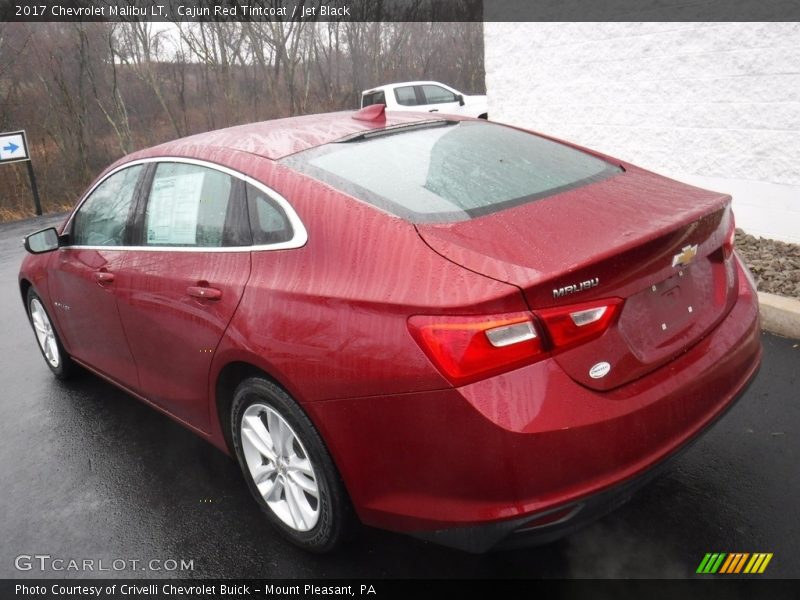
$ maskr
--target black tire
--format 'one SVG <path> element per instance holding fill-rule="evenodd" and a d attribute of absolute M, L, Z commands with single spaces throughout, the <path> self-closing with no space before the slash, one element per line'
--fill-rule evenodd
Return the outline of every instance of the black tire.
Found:
<path fill-rule="evenodd" d="M 253 377 L 243 381 L 236 389 L 232 405 L 230 426 L 235 453 L 250 490 L 259 505 L 275 528 L 289 541 L 305 550 L 317 553 L 330 552 L 352 535 L 355 525 L 352 507 L 337 470 L 320 436 L 307 416 L 292 398 L 279 386 L 265 378 Z M 316 506 L 318 513 L 316 524 L 310 530 L 302 531 L 285 523 L 268 504 L 258 489 L 248 466 L 242 439 L 242 419 L 250 406 L 257 412 L 263 407 L 271 408 L 289 425 L 299 444 L 294 446 L 299 454 L 305 454 L 311 464 L 319 494 Z M 285 501 L 287 491 L 285 485 L 278 495 L 277 501 Z M 264 465 L 270 466 L 275 463 L 260 453 Z M 266 411 L 257 416 L 266 424 Z M 306 495 L 306 500 L 313 497 Z M 291 477 L 285 474 L 287 480 Z"/>
<path fill-rule="evenodd" d="M 65 351 L 59 335 L 53 322 L 46 308 L 44 303 L 31 286 L 27 293 L 26 305 L 29 321 L 34 331 L 34 335 L 36 343 L 45 361 L 45 363 L 51 371 L 58 379 L 65 380 L 72 376 L 76 369 L 76 365 Z M 54 366 L 47 357 L 36 333 L 32 311 L 34 301 L 38 302 L 45 314 L 54 336 L 58 355 L 58 364 Z"/>

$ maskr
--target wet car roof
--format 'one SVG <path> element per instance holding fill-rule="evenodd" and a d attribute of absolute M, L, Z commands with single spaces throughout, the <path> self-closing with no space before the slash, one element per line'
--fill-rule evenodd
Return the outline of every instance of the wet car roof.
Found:
<path fill-rule="evenodd" d="M 355 111 L 340 112 L 292 117 L 242 125 L 194 135 L 165 143 L 130 155 L 125 160 L 155 156 L 198 154 L 198 151 L 224 148 L 248 153 L 275 160 L 364 131 L 429 120 L 433 117 L 428 113 L 386 113 L 386 120 L 366 121 L 354 119 Z"/>

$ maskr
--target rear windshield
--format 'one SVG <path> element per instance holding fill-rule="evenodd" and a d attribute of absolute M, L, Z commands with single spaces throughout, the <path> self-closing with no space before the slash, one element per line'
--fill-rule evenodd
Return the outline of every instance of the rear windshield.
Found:
<path fill-rule="evenodd" d="M 290 156 L 283 160 L 287 166 L 307 174 L 359 199 L 412 222 L 450 222 L 467 220 L 548 196 L 609 177 L 621 171 L 620 167 L 562 144 L 505 126 L 479 121 L 437 121 L 410 127 L 385 130 L 321 146 Z"/>

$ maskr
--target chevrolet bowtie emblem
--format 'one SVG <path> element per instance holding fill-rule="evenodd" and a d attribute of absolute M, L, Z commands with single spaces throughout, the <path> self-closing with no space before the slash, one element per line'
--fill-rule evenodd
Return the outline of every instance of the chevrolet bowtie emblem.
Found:
<path fill-rule="evenodd" d="M 681 252 L 673 256 L 672 267 L 686 266 L 692 262 L 696 255 L 698 250 L 698 245 L 690 245 L 682 248 Z"/>

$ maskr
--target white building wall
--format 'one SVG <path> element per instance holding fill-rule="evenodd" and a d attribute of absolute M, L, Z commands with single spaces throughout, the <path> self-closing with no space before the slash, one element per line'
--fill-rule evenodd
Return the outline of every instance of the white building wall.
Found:
<path fill-rule="evenodd" d="M 737 224 L 750 233 L 800 243 L 800 23 L 485 23 L 485 67 L 490 119 L 531 128 L 602 151 L 680 180 L 733 194 Z"/>

